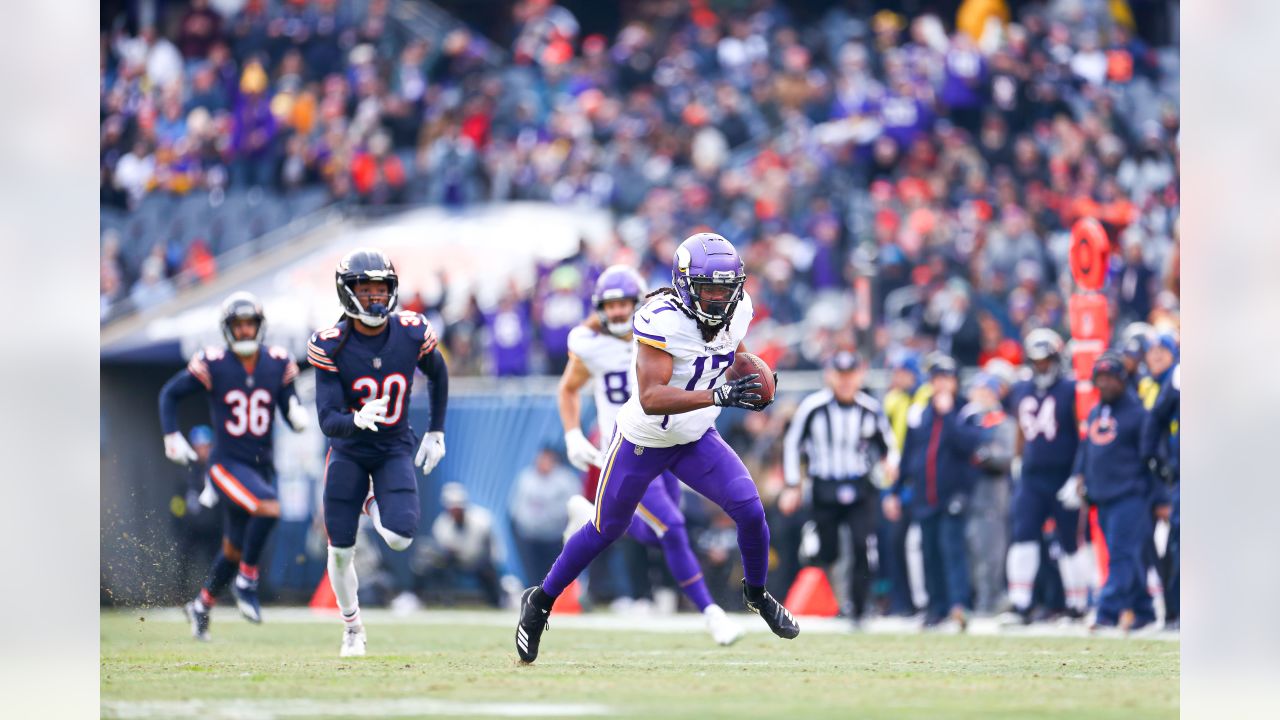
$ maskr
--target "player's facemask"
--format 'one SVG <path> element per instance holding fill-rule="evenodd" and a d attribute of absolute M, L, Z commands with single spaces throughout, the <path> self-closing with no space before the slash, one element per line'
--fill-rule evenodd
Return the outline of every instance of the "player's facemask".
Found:
<path fill-rule="evenodd" d="M 236 293 L 223 304 L 221 329 L 225 342 L 235 355 L 242 357 L 249 357 L 256 353 L 265 335 L 266 321 L 260 304 L 257 299 L 247 293 Z M 234 328 L 237 323 L 246 319 L 255 322 L 255 332 L 251 337 L 242 339 L 237 337 Z"/>
<path fill-rule="evenodd" d="M 715 280 L 699 278 L 690 278 L 688 282 L 690 295 L 693 302 L 692 310 L 699 320 L 709 325 L 719 325 L 725 320 L 741 297 L 745 278 L 735 277 L 730 280 Z"/>
<path fill-rule="evenodd" d="M 633 317 L 635 310 L 639 307 L 639 302 L 632 302 L 631 312 L 627 313 L 626 318 L 615 321 L 611 321 L 604 309 L 602 304 L 601 308 L 597 311 L 601 322 L 608 332 L 610 334 L 616 337 L 624 337 L 632 332 L 633 322 Z"/>
<path fill-rule="evenodd" d="M 1059 364 L 1057 361 L 1057 356 L 1051 356 L 1051 361 L 1048 365 L 1047 369 L 1043 372 L 1033 369 L 1033 381 L 1038 390 L 1042 391 L 1046 391 L 1056 383 L 1059 377 L 1060 371 Z"/>
<path fill-rule="evenodd" d="M 252 338 L 246 339 L 232 340 L 229 344 L 232 352 L 239 356 L 244 357 L 252 356 L 257 350 L 259 346 L 259 340 L 258 338 L 261 334 L 261 323 L 258 323 L 258 330 Z"/>
<path fill-rule="evenodd" d="M 357 295 L 353 287 L 355 282 L 343 282 L 342 287 L 347 296 L 347 301 L 343 303 L 346 316 L 355 318 L 368 327 L 379 327 L 385 323 L 391 311 L 397 306 L 398 298 L 398 283 L 391 281 L 387 282 L 388 287 L 386 297 L 386 302 L 372 302 L 367 305 Z"/>

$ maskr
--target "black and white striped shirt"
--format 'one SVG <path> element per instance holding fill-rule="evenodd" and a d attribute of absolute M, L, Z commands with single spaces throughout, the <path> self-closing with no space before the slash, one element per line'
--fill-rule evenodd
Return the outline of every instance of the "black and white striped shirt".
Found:
<path fill-rule="evenodd" d="M 788 486 L 798 486 L 802 478 L 802 459 L 807 466 L 805 475 L 815 480 L 848 480 L 863 477 L 870 473 L 877 460 L 885 457 L 892 463 L 896 462 L 895 438 L 879 402 L 864 392 L 859 392 L 851 405 L 840 405 L 830 389 L 823 389 L 808 396 L 801 402 L 791 420 L 784 438 L 783 460 L 784 478 Z"/>

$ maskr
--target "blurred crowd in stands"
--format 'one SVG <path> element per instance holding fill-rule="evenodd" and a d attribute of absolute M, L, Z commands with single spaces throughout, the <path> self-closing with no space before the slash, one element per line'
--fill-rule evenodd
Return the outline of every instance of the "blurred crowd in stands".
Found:
<path fill-rule="evenodd" d="M 1135 31 L 1126 4 L 1057 0 L 1040 3 L 962 2 L 955 17 L 828 11 L 816 22 L 797 24 L 783 2 L 633 3 L 616 36 L 584 35 L 568 9 L 540 0 L 513 3 L 515 33 L 502 63 L 489 62 L 488 40 L 462 28 L 427 38 L 396 23 L 389 0 L 248 2 L 171 4 L 154 25 L 130 34 L 121 27 L 102 33 L 102 203 L 127 208 L 153 195 L 220 194 L 240 187 L 275 196 L 318 185 L 336 202 L 456 206 L 520 198 L 611 209 L 616 216 L 615 241 L 542 269 L 533 288 L 515 286 L 492 308 L 471 300 L 461 317 L 439 316 L 454 372 L 501 375 L 555 372 L 564 365 L 566 331 L 589 311 L 585 301 L 596 272 L 610 262 L 634 262 L 655 287 L 667 281 L 674 244 L 699 228 L 715 229 L 744 250 L 758 319 L 752 336 L 763 357 L 783 368 L 816 367 L 810 349 L 853 334 L 863 354 L 879 363 L 902 347 L 945 350 L 964 367 L 998 354 L 1014 362 L 1026 327 L 1064 327 L 1069 225 L 1080 216 L 1100 218 L 1111 237 L 1115 326 L 1178 312 L 1178 169 L 1177 49 L 1147 46 Z M 115 233 L 103 236 L 103 310 L 125 295 L 144 308 L 216 273 L 216 255 L 197 233 L 180 243 L 161 238 L 133 264 L 122 259 Z M 444 298 L 406 297 L 410 307 L 441 308 Z"/>

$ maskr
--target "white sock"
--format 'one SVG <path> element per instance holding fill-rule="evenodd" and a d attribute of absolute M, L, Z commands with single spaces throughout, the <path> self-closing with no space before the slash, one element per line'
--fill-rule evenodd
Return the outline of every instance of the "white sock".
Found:
<path fill-rule="evenodd" d="M 917 608 L 926 608 L 928 600 L 928 595 L 924 578 L 924 567 L 922 547 L 922 532 L 918 524 L 913 524 L 909 526 L 905 540 L 908 577 L 913 603 Z"/>
<path fill-rule="evenodd" d="M 349 625 L 360 625 L 358 597 L 358 580 L 354 563 L 354 547 L 340 548 L 329 546 L 327 566 L 329 579 L 345 623 Z"/>
<path fill-rule="evenodd" d="M 375 530 L 384 540 L 392 550 L 399 551 L 405 550 L 413 543 L 413 538 L 406 537 L 385 528 L 381 522 L 380 513 L 376 499 L 371 497 L 366 500 L 366 513 L 371 519 Z"/>
<path fill-rule="evenodd" d="M 1091 543 L 1086 543 L 1080 546 L 1076 554 L 1081 574 L 1085 581 L 1087 590 L 1096 596 L 1100 591 L 1100 572 L 1097 562 L 1096 551 Z"/>
<path fill-rule="evenodd" d="M 1039 563 L 1039 544 L 1033 541 L 1015 543 L 1010 546 L 1007 556 L 1006 567 L 1009 600 L 1016 609 L 1024 611 L 1031 607 L 1033 587 Z"/>
<path fill-rule="evenodd" d="M 1088 582 L 1087 569 L 1081 566 L 1081 557 L 1088 558 L 1079 549 L 1075 553 L 1062 555 L 1058 560 L 1058 565 L 1063 585 L 1067 608 L 1083 612 L 1087 607 L 1087 600 Z"/>

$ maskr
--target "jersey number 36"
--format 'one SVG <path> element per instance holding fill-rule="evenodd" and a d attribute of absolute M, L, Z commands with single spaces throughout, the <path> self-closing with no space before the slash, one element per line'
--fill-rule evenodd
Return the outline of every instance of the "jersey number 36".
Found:
<path fill-rule="evenodd" d="M 270 430 L 272 406 L 271 408 L 272 397 L 268 391 L 260 388 L 247 395 L 244 391 L 238 389 L 230 391 L 223 397 L 233 418 L 225 422 L 225 428 L 230 435 L 237 437 L 242 436 L 247 432 L 259 437 L 265 435 Z"/>

